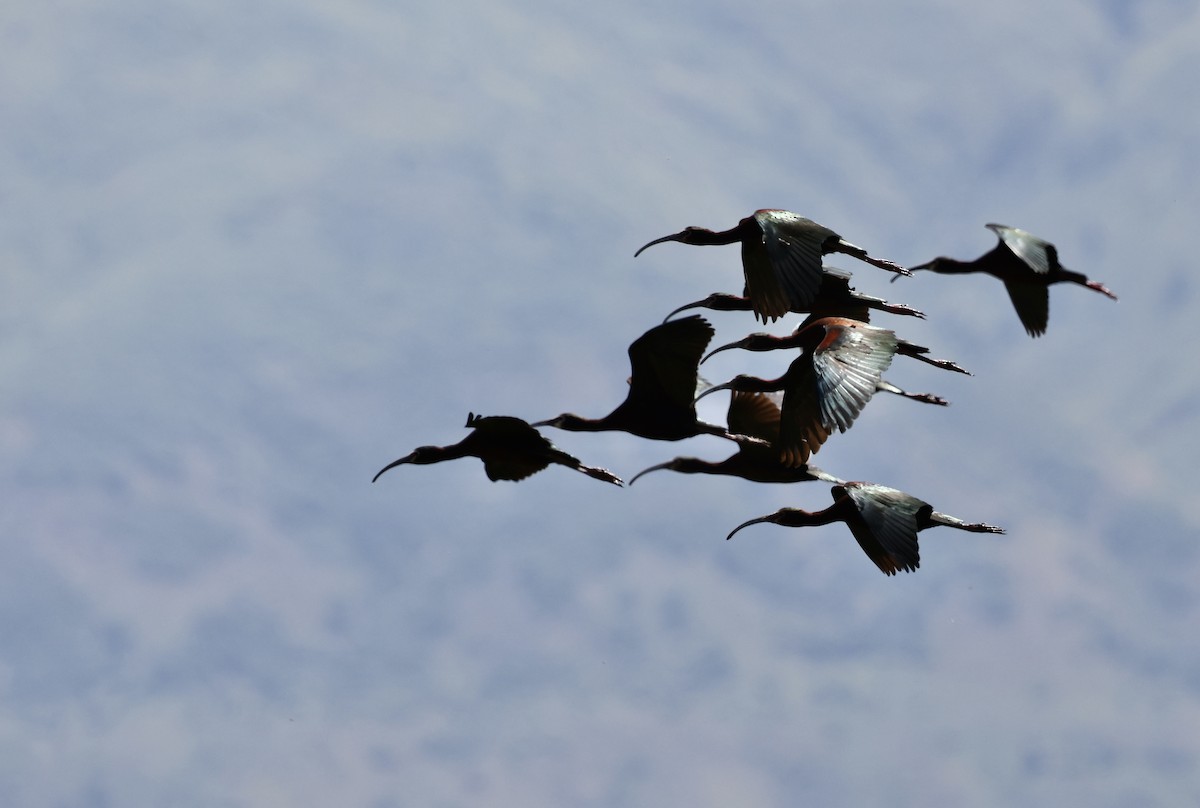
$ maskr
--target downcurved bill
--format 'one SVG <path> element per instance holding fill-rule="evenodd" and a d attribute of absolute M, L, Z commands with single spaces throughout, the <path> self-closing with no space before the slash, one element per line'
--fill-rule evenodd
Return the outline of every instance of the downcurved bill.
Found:
<path fill-rule="evenodd" d="M 649 467 L 636 474 L 634 477 L 629 480 L 628 485 L 632 486 L 638 478 L 653 471 L 668 469 L 672 466 L 674 461 L 669 461 Z"/>
<path fill-rule="evenodd" d="M 726 382 L 708 388 L 695 397 L 694 401 L 697 402 L 704 397 L 712 393 L 725 390 L 732 390 L 733 388 L 731 382 Z"/>
<path fill-rule="evenodd" d="M 764 523 L 772 521 L 772 516 L 764 516 L 746 521 L 732 530 L 727 536 L 727 540 L 731 539 L 735 534 L 744 528 L 754 524 Z"/>
<path fill-rule="evenodd" d="M 681 306 L 668 314 L 663 321 L 664 324 L 669 321 L 672 317 L 681 312 L 690 309 L 703 307 L 706 301 L 700 300 L 702 301 L 697 301 Z"/>
<path fill-rule="evenodd" d="M 372 479 L 372 483 L 376 482 L 380 476 L 389 470 L 399 465 L 411 462 L 415 454 L 410 454 L 410 455 L 400 458 L 390 463 L 381 469 Z"/>
<path fill-rule="evenodd" d="M 740 348 L 744 347 L 745 340 L 740 340 L 735 342 L 731 343 L 715 348 L 702 357 L 699 364 L 702 364 L 714 355 L 723 351 Z"/>
<path fill-rule="evenodd" d="M 668 241 L 679 241 L 686 231 L 672 234 L 654 240 L 644 245 L 635 252 L 635 257 L 639 256 L 641 252 L 651 246 Z"/>

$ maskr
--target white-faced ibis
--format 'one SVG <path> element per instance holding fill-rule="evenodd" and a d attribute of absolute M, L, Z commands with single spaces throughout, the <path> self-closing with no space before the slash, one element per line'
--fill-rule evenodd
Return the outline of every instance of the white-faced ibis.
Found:
<path fill-rule="evenodd" d="M 822 255 L 839 252 L 899 274 L 910 274 L 906 269 L 890 261 L 872 257 L 863 249 L 847 242 L 831 229 L 789 211 L 764 209 L 744 218 L 733 228 L 723 231 L 694 227 L 648 242 L 635 253 L 635 257 L 650 246 L 669 241 L 695 245 L 722 245 L 741 242 L 746 295 L 752 302 L 754 313 L 765 322 L 777 319 L 790 311 L 810 305 L 821 284 Z"/>
<path fill-rule="evenodd" d="M 794 467 L 806 463 L 810 453 L 818 451 L 834 429 L 845 433 L 876 391 L 886 391 L 927 403 L 945 405 L 946 401 L 934 395 L 908 393 L 882 380 L 882 373 L 890 366 L 898 344 L 894 332 L 844 318 L 824 318 L 802 329 L 797 335 L 797 345 L 805 351 L 793 361 L 784 375 L 775 380 L 743 375 L 704 391 L 698 398 L 720 390 L 751 392 L 784 391 L 778 446 L 781 462 Z"/>
<path fill-rule="evenodd" d="M 731 396 L 727 419 L 730 432 L 761 439 L 767 444 L 739 440 L 739 451 L 722 461 L 712 462 L 693 457 L 679 457 L 641 471 L 629 481 L 630 486 L 641 476 L 652 471 L 666 469 L 687 474 L 706 474 L 736 476 L 750 481 L 764 483 L 787 483 L 820 480 L 837 483 L 842 481 L 814 466 L 804 465 L 793 468 L 781 463 L 776 445 L 780 429 L 780 409 L 773 397 L 763 393 L 744 393 L 735 391 Z"/>
<path fill-rule="evenodd" d="M 838 316 L 868 322 L 871 309 L 900 315 L 924 318 L 924 313 L 910 306 L 891 303 L 882 298 L 862 294 L 849 285 L 850 273 L 836 268 L 823 267 L 818 292 L 809 305 L 795 312 L 809 314 L 816 318 L 828 316 Z M 694 308 L 705 308 L 721 311 L 753 311 L 753 306 L 749 297 L 720 293 L 714 293 L 703 299 L 681 306 L 666 316 L 664 322 L 680 312 Z"/>
<path fill-rule="evenodd" d="M 840 521 L 846 523 L 862 549 L 883 573 L 890 576 L 901 570 L 912 572 L 919 568 L 918 532 L 935 526 L 948 526 L 971 532 L 1001 534 L 1005 532 L 1002 528 L 982 523 L 967 523 L 958 518 L 934 511 L 931 505 L 897 489 L 865 482 L 850 482 L 832 486 L 833 505 L 821 511 L 811 512 L 795 508 L 784 508 L 772 514 L 744 522 L 728 534 L 727 539 L 751 524 L 769 522 L 789 527 L 818 526 Z"/>
<path fill-rule="evenodd" d="M 722 427 L 697 420 L 695 404 L 699 360 L 715 332 L 711 325 L 697 314 L 654 327 L 633 342 L 628 350 L 632 370 L 627 397 L 617 408 L 602 418 L 590 419 L 566 412 L 553 419 L 537 422 L 533 426 L 551 426 L 570 431 L 589 432 L 613 430 L 626 432 L 649 439 L 675 441 L 703 434 L 712 434 L 731 439 L 737 439 Z"/>
<path fill-rule="evenodd" d="M 620 486 L 623 481 L 606 469 L 585 466 L 576 458 L 558 449 L 526 421 L 510 416 L 478 416 L 469 413 L 465 426 L 474 430 L 459 443 L 448 446 L 423 446 L 387 465 L 374 476 L 373 483 L 389 469 L 402 464 L 426 465 L 468 456 L 477 457 L 483 462 L 486 474 L 493 481 L 504 480 L 519 481 L 553 464 L 559 464 L 586 474 L 591 477 Z"/>
<path fill-rule="evenodd" d="M 913 271 L 924 269 L 943 274 L 959 274 L 981 272 L 994 276 L 1004 283 L 1016 311 L 1028 334 L 1034 338 L 1045 333 L 1048 322 L 1048 286 L 1063 282 L 1075 283 L 1103 294 L 1116 301 L 1116 295 L 1099 282 L 1090 280 L 1083 274 L 1066 269 L 1060 264 L 1056 246 L 1023 230 L 993 223 L 985 225 L 995 232 L 999 239 L 998 246 L 974 261 L 962 261 L 946 257 L 938 257 L 926 263 L 912 267 Z"/>
<path fill-rule="evenodd" d="M 800 324 L 790 336 L 777 336 L 762 332 L 751 334 L 742 339 L 714 349 L 702 358 L 701 364 L 717 353 L 732 349 L 739 349 L 759 352 L 800 347 L 805 337 L 801 336 L 805 329 L 819 318 L 810 317 Z M 930 350 L 926 347 L 917 345 L 897 337 L 896 354 L 910 357 L 942 369 L 973 375 L 956 363 L 949 360 L 932 358 L 927 355 Z"/>

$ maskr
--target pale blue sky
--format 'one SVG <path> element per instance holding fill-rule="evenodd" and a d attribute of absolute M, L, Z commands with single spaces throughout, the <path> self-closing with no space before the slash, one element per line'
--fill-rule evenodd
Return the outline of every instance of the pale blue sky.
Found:
<path fill-rule="evenodd" d="M 0 798 L 7 805 L 447 806 L 1193 804 L 1200 798 L 1200 509 L 1190 487 L 1200 412 L 1192 257 L 1197 213 L 1200 12 L 1193 3 L 922 4 L 500 4 L 66 2 L 0 10 L 0 268 L 0 449 L 7 461 L 0 539 Z M 627 344 L 680 303 L 740 287 L 737 248 L 658 247 L 633 260 L 638 245 L 691 224 L 723 229 L 758 207 L 790 208 L 899 263 L 981 255 L 995 243 L 986 221 L 1022 227 L 1057 243 L 1063 263 L 1111 286 L 1119 304 L 1079 288 L 1053 288 L 1048 335 L 1029 340 L 997 281 L 924 275 L 890 284 L 885 272 L 845 259 L 858 289 L 921 308 L 929 317 L 876 320 L 976 372 L 972 379 L 901 361 L 887 378 L 952 400 L 949 409 L 880 400 L 816 458 L 832 474 L 898 486 L 959 517 L 1005 525 L 1006 537 L 926 531 L 919 573 L 885 579 L 839 525 L 801 531 L 765 526 L 722 540 L 733 525 L 783 506 L 824 507 L 826 485 L 772 486 L 659 473 L 624 491 L 554 468 L 517 485 L 488 482 L 477 461 L 395 469 L 372 487 L 375 470 L 418 445 L 459 441 L 468 411 L 542 419 L 566 410 L 601 416 L 624 396 Z M 704 437 L 677 444 L 547 431 L 560 447 L 625 476 L 681 453 L 721 459 L 725 442 Z M 781 357 L 727 352 L 704 367 L 710 379 L 783 369 Z M 719 345 L 758 328 L 746 315 L 712 313 Z M 725 401 L 713 395 L 701 414 L 719 421 Z"/>

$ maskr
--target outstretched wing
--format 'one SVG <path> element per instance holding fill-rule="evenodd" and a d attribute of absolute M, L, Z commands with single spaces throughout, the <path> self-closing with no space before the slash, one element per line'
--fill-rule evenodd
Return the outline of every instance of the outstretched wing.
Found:
<path fill-rule="evenodd" d="M 466 424 L 476 430 L 466 439 L 483 462 L 487 476 L 494 481 L 501 480 L 520 481 L 536 473 L 553 463 L 577 470 L 594 478 L 619 485 L 623 482 L 607 470 L 585 466 L 578 459 L 556 447 L 535 428 L 522 419 L 510 416 L 472 416 Z"/>
<path fill-rule="evenodd" d="M 637 409 L 666 407 L 694 412 L 694 400 L 698 384 L 698 368 L 700 360 L 715 332 L 712 326 L 700 315 L 691 315 L 659 325 L 649 330 L 631 344 L 628 350 L 632 371 L 628 401 L 629 405 Z"/>
<path fill-rule="evenodd" d="M 813 300 L 821 286 L 823 246 L 828 238 L 837 236 L 833 231 L 802 216 L 783 210 L 759 210 L 752 216 L 762 232 L 762 243 L 753 245 L 743 242 L 743 259 L 749 296 L 756 301 L 756 311 L 760 311 L 757 300 L 763 298 L 762 312 L 774 319 L 792 310 L 806 308 Z"/>
<path fill-rule="evenodd" d="M 995 232 L 1003 244 L 1039 275 L 1046 275 L 1055 267 L 1059 266 L 1056 249 L 1054 245 L 1023 230 L 993 223 L 986 226 Z"/>
<path fill-rule="evenodd" d="M 869 483 L 848 483 L 842 486 L 835 486 L 835 493 L 839 490 L 852 500 L 861 518 L 861 523 L 850 523 L 852 532 L 864 551 L 885 574 L 892 575 L 900 570 L 915 571 L 919 566 L 918 526 L 917 513 L 926 503 L 896 489 Z"/>
<path fill-rule="evenodd" d="M 849 428 L 875 392 L 884 371 L 892 362 L 898 343 L 894 333 L 889 330 L 859 324 L 826 326 L 826 336 L 811 353 L 812 383 L 804 390 L 806 397 L 812 396 L 822 425 L 844 432 Z"/>
<path fill-rule="evenodd" d="M 780 428 L 780 408 L 774 397 L 766 393 L 734 391 L 731 396 L 727 416 L 727 424 L 731 433 L 759 438 L 773 444 L 778 440 Z"/>
<path fill-rule="evenodd" d="M 1049 287 L 1043 283 L 1026 283 L 1010 280 L 1005 282 L 1005 286 L 1015 310 L 1029 336 L 1036 337 L 1044 334 L 1048 326 Z"/>

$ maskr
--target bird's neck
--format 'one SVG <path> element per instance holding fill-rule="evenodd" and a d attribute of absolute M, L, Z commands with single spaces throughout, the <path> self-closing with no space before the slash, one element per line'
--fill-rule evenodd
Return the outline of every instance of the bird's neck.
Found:
<path fill-rule="evenodd" d="M 722 231 L 716 231 L 700 228 L 693 229 L 690 234 L 689 243 L 696 245 L 726 245 L 742 241 L 745 237 L 751 237 L 762 232 L 754 220 L 750 218 L 743 220 L 735 227 Z"/>
<path fill-rule="evenodd" d="M 751 311 L 753 306 L 747 297 L 721 293 L 714 293 L 703 301 L 703 307 L 719 311 Z"/>
<path fill-rule="evenodd" d="M 739 392 L 756 393 L 777 392 L 783 390 L 786 385 L 786 376 L 775 379 L 766 379 L 744 375 L 734 377 L 729 384 L 730 388 Z"/>
<path fill-rule="evenodd" d="M 930 271 L 941 274 L 954 274 L 967 273 L 978 271 L 978 268 L 973 261 L 964 261 L 947 257 L 939 257 L 930 262 L 928 266 L 924 267 Z"/>
<path fill-rule="evenodd" d="M 677 457 L 671 463 L 669 467 L 672 471 L 685 474 L 712 473 L 715 466 L 718 465 L 695 457 Z"/>
<path fill-rule="evenodd" d="M 425 447 L 420 456 L 411 462 L 421 465 L 430 464 L 471 456 L 470 446 L 466 445 L 466 440 L 453 445 L 438 447 Z"/>
<path fill-rule="evenodd" d="M 555 426 L 560 429 L 567 431 L 582 432 L 596 432 L 609 430 L 613 428 L 608 422 L 610 418 L 594 419 L 584 418 L 574 414 L 568 413 L 560 416 L 556 421 Z"/>
<path fill-rule="evenodd" d="M 844 519 L 836 505 L 816 512 L 790 508 L 782 510 L 778 517 L 778 524 L 789 527 L 801 527 L 827 525 Z"/>

